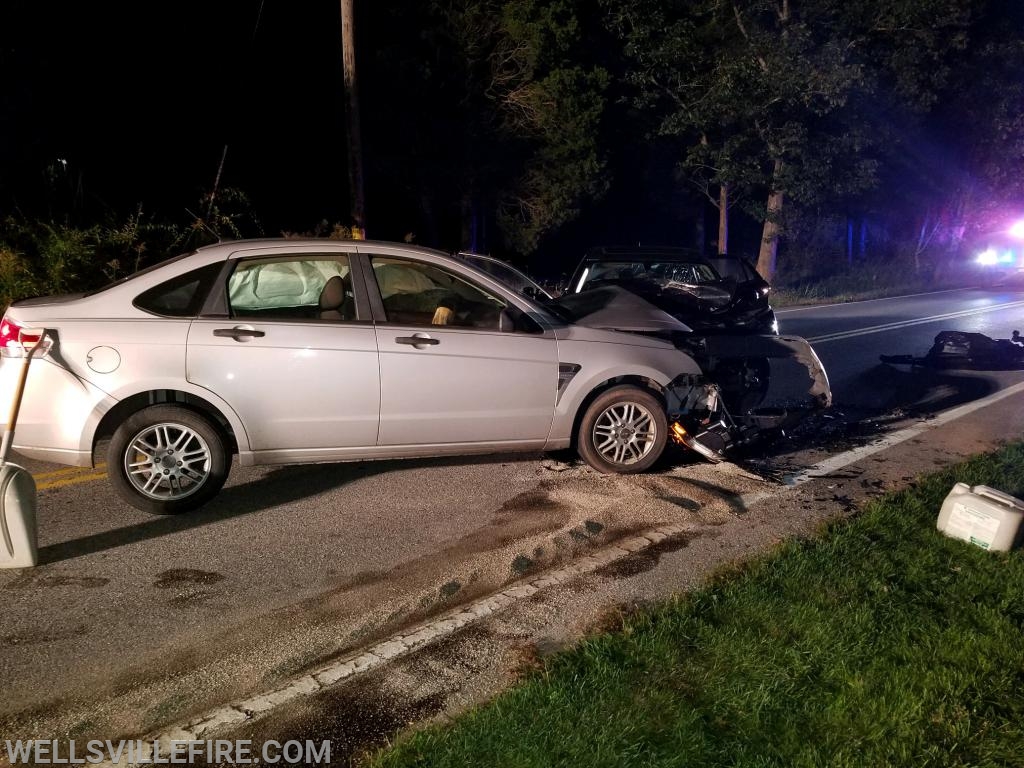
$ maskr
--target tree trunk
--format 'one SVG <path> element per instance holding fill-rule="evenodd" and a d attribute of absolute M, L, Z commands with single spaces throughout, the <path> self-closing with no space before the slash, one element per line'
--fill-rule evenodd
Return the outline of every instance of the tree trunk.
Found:
<path fill-rule="evenodd" d="M 728 184 L 721 183 L 719 193 L 719 222 L 718 245 L 718 252 L 720 255 L 728 253 L 729 222 L 729 199 Z"/>
<path fill-rule="evenodd" d="M 854 247 L 853 243 L 854 235 L 854 222 L 851 216 L 847 216 L 847 234 L 846 241 L 847 261 L 848 267 L 852 267 L 854 259 Z"/>
<path fill-rule="evenodd" d="M 207 208 L 206 217 L 207 222 L 209 222 L 218 192 L 226 159 L 227 150 L 229 145 L 225 144 L 223 150 L 221 159 L 217 169 Z"/>
<path fill-rule="evenodd" d="M 778 188 L 780 178 L 784 165 L 782 160 L 778 159 L 774 162 L 772 182 L 772 188 L 768 198 L 767 207 L 767 214 L 763 228 L 763 235 L 757 263 L 757 270 L 766 281 L 772 282 L 776 271 L 777 252 L 780 229 L 779 218 L 784 200 L 784 191 Z"/>
<path fill-rule="evenodd" d="M 344 91 L 348 133 L 348 167 L 352 230 L 353 239 L 364 239 L 366 235 L 365 226 L 365 204 L 361 136 L 355 54 L 354 13 L 354 0 L 341 0 L 341 13 Z"/>

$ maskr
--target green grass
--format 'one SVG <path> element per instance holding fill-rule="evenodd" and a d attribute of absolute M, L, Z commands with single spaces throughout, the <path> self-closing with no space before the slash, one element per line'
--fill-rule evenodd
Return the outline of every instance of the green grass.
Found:
<path fill-rule="evenodd" d="M 485 707 L 462 716 L 453 726 L 420 731 L 373 758 L 377 766 L 956 766 L 1024 765 L 1024 553 L 994 554 L 940 535 L 934 528 L 939 506 L 955 481 L 987 484 L 1024 496 L 1024 445 L 1015 445 L 925 479 L 909 490 L 873 501 L 857 519 L 832 525 L 817 539 L 788 542 L 771 555 L 719 575 L 708 587 L 649 612 L 628 618 L 620 631 L 590 638 Z"/>

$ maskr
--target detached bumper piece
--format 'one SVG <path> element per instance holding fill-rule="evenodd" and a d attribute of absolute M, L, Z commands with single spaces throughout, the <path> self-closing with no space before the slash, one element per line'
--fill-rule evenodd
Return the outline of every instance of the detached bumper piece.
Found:
<path fill-rule="evenodd" d="M 879 355 L 882 363 L 941 369 L 979 370 L 1015 370 L 1024 369 L 1024 337 L 1015 329 L 1010 339 L 994 339 L 983 334 L 957 331 L 942 331 L 935 337 L 933 345 L 923 358 L 911 355 Z"/>

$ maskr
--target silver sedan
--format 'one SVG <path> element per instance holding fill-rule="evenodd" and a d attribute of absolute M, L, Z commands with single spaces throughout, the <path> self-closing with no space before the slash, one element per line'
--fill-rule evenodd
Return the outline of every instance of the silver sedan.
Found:
<path fill-rule="evenodd" d="M 45 333 L 43 346 L 30 370 L 27 393 L 13 441 L 16 450 L 32 458 L 78 466 L 92 466 L 98 441 L 109 437 L 108 472 L 113 486 L 129 504 L 154 513 L 177 513 L 198 507 L 220 491 L 235 453 L 241 465 L 281 464 L 563 449 L 574 445 L 589 464 L 603 472 L 640 472 L 652 466 L 666 446 L 671 418 L 713 404 L 715 394 L 694 358 L 666 338 L 584 326 L 512 290 L 467 262 L 432 250 L 373 241 L 267 240 L 219 243 L 163 263 L 93 293 L 19 301 L 9 309 L 0 328 L 0 399 L 11 399 L 21 351 L 17 336 Z"/>

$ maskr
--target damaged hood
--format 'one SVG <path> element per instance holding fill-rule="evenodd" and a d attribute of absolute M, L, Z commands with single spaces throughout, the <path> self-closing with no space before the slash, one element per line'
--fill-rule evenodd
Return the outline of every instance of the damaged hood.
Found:
<path fill-rule="evenodd" d="M 551 302 L 573 320 L 576 324 L 599 329 L 632 332 L 655 332 L 674 331 L 691 332 L 691 327 L 632 292 L 617 286 L 604 286 L 575 294 L 567 294 Z"/>

